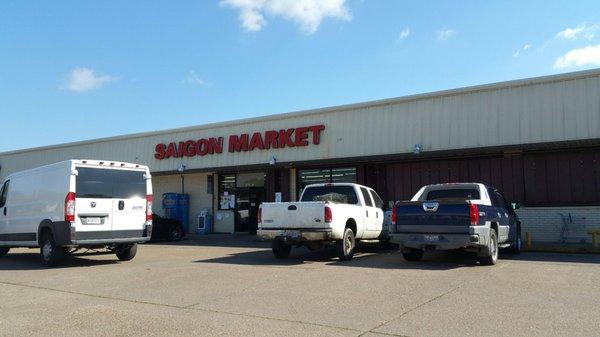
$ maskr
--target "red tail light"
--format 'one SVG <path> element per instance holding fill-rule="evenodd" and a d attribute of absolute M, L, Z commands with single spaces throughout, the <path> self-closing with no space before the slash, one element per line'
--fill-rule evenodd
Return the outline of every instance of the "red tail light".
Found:
<path fill-rule="evenodd" d="M 394 225 L 396 224 L 397 216 L 396 203 L 394 203 L 392 207 L 391 217 L 391 221 L 392 225 Z"/>
<path fill-rule="evenodd" d="M 471 204 L 470 203 L 469 208 L 470 226 L 477 226 L 479 223 L 479 215 L 478 208 L 477 204 Z"/>
<path fill-rule="evenodd" d="M 262 222 L 262 207 L 259 207 L 257 214 L 257 222 L 260 223 Z"/>
<path fill-rule="evenodd" d="M 324 212 L 324 222 L 329 223 L 331 223 L 333 219 L 332 211 L 330 207 L 326 206 L 325 205 Z"/>
<path fill-rule="evenodd" d="M 153 195 L 147 195 L 146 198 L 146 221 L 152 221 L 152 211 Z"/>
<path fill-rule="evenodd" d="M 76 194 L 73 192 L 68 192 L 65 198 L 64 209 L 64 220 L 68 222 L 74 222 L 75 220 L 75 207 L 76 209 L 75 200 Z"/>

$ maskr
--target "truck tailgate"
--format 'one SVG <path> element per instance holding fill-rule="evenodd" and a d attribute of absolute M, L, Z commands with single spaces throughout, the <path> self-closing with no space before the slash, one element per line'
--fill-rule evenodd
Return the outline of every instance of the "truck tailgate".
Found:
<path fill-rule="evenodd" d="M 430 201 L 402 202 L 396 205 L 397 218 L 396 221 L 396 232 L 403 233 L 436 233 L 459 234 L 468 234 L 470 226 L 469 203 L 465 200 L 460 201 Z"/>
<path fill-rule="evenodd" d="M 283 203 L 264 203 L 261 205 L 262 211 L 262 218 L 261 229 L 312 229 L 325 228 L 330 227 L 324 221 L 324 212 L 325 202 L 287 202 Z"/>

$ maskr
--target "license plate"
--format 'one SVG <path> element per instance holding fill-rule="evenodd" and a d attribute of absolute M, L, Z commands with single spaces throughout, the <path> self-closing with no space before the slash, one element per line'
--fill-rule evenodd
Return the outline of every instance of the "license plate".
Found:
<path fill-rule="evenodd" d="M 102 219 L 99 217 L 88 217 L 84 219 L 86 224 L 94 225 L 98 225 L 102 223 Z"/>
<path fill-rule="evenodd" d="M 284 232 L 284 236 L 288 236 L 294 238 L 299 238 L 300 236 L 300 232 L 295 230 L 287 230 L 285 231 Z"/>
<path fill-rule="evenodd" d="M 439 241 L 439 236 L 437 235 L 424 235 L 424 241 L 432 242 L 436 242 Z"/>

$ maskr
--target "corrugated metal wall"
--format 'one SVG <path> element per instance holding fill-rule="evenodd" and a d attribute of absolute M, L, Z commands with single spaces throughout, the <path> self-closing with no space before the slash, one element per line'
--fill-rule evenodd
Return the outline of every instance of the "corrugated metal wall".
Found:
<path fill-rule="evenodd" d="M 154 158 L 154 148 L 157 143 L 214 137 L 225 137 L 224 153 L 202 157 L 184 158 L 183 162 L 189 169 L 226 167 L 266 163 L 273 153 L 279 162 L 285 162 L 406 153 L 412 152 L 415 143 L 422 144 L 424 151 L 433 151 L 507 145 L 600 138 L 600 70 L 554 77 L 507 83 L 412 97 L 332 108 L 193 128 L 165 133 L 154 133 L 81 144 L 13 153 L 0 154 L 1 177 L 11 172 L 71 158 L 89 158 L 135 162 L 149 165 L 153 172 L 176 170 L 182 161 L 179 157 L 159 161 Z M 304 147 L 234 153 L 227 153 L 227 139 L 229 135 L 313 125 L 324 124 L 326 128 L 321 137 L 321 144 Z M 201 119 L 190 122 L 202 123 Z"/>

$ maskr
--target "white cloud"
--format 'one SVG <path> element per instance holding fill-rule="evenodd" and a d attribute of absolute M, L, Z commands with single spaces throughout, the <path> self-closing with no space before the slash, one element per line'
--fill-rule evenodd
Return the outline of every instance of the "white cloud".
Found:
<path fill-rule="evenodd" d="M 518 57 L 519 57 L 521 53 L 530 49 L 531 47 L 531 45 L 529 44 L 525 44 L 525 45 L 513 53 L 513 57 L 517 58 Z"/>
<path fill-rule="evenodd" d="M 97 75 L 94 70 L 87 68 L 75 68 L 69 73 L 68 78 L 67 89 L 73 91 L 81 93 L 87 91 L 100 88 L 102 86 L 106 83 L 116 80 L 118 78 L 107 75 Z"/>
<path fill-rule="evenodd" d="M 348 21 L 352 19 L 349 9 L 345 5 L 345 0 L 221 0 L 220 5 L 233 8 L 239 11 L 239 18 L 244 28 L 248 31 L 260 31 L 267 23 L 265 15 L 282 18 L 297 23 L 305 33 L 312 34 L 317 31 L 322 21 L 326 18 L 334 18 Z"/>
<path fill-rule="evenodd" d="M 437 35 L 438 39 L 443 40 L 449 39 L 450 38 L 456 35 L 457 33 L 456 31 L 448 28 L 443 28 L 437 32 Z"/>
<path fill-rule="evenodd" d="M 574 49 L 568 52 L 564 55 L 556 59 L 554 64 L 554 68 L 580 67 L 583 66 L 600 66 L 600 44 L 594 46 L 590 45 L 586 47 Z"/>
<path fill-rule="evenodd" d="M 190 70 L 187 75 L 186 78 L 181 82 L 184 83 L 198 85 L 207 85 L 207 82 L 202 79 L 197 75 L 195 71 L 191 70 Z"/>
<path fill-rule="evenodd" d="M 583 23 L 576 27 L 572 28 L 567 28 L 557 33 L 555 37 L 558 38 L 570 40 L 574 40 L 583 39 L 592 40 L 595 36 L 598 31 L 600 31 L 600 25 L 596 24 L 591 24 Z"/>
<path fill-rule="evenodd" d="M 410 28 L 405 28 L 405 29 L 401 31 L 398 37 L 398 41 L 406 39 L 410 34 L 411 33 Z"/>

